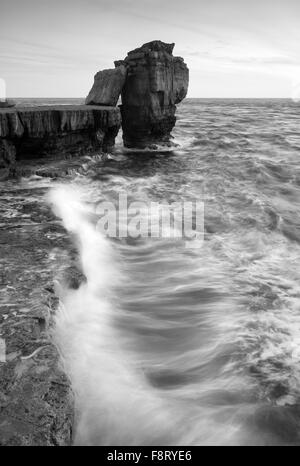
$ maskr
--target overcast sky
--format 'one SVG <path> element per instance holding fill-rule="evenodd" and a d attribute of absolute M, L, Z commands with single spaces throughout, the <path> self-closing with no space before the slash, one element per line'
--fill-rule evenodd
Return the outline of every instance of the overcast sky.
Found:
<path fill-rule="evenodd" d="M 72 0 L 0 0 L 0 78 L 6 79 L 8 96 L 31 97 L 85 97 L 91 87 L 94 74 L 101 69 L 113 67 L 113 60 L 124 58 L 128 51 L 154 39 L 176 43 L 174 54 L 183 56 L 190 69 L 190 80 L 189 97 L 290 97 L 300 92 L 300 0 Z"/>

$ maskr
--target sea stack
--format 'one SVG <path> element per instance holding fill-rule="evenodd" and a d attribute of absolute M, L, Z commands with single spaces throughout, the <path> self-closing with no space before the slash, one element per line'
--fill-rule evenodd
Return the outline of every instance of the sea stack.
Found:
<path fill-rule="evenodd" d="M 187 93 L 189 80 L 189 70 L 182 57 L 173 56 L 174 43 L 170 44 L 155 40 L 129 52 L 124 60 L 115 61 L 115 69 L 109 69 L 98 72 L 94 78 L 94 83 L 86 99 L 86 105 L 101 105 L 116 106 L 121 94 L 122 99 L 121 112 L 124 146 L 130 148 L 151 148 L 159 146 L 171 146 L 171 133 L 176 121 L 176 105 L 184 99 Z"/>
<path fill-rule="evenodd" d="M 130 148 L 144 148 L 163 145 L 170 145 L 171 132 L 176 122 L 176 105 L 183 100 L 187 93 L 189 78 L 189 69 L 182 58 L 173 56 L 174 43 L 170 44 L 155 40 L 129 52 L 125 60 L 114 62 L 117 69 L 122 65 L 126 67 L 127 73 L 125 83 L 122 89 L 122 104 L 121 109 L 124 146 Z"/>

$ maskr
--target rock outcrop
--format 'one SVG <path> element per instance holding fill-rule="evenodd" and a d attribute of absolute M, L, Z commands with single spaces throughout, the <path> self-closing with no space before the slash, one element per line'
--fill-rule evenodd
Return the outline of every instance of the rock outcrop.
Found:
<path fill-rule="evenodd" d="M 0 232 L 0 255 L 1 259 L 0 290 L 1 301 L 0 310 L 0 446 L 44 446 L 71 445 L 74 426 L 74 397 L 69 379 L 63 369 L 63 364 L 53 338 L 53 327 L 59 299 L 55 292 L 54 279 L 69 289 L 78 287 L 85 279 L 77 266 L 77 257 L 69 255 L 65 264 L 59 257 L 66 250 L 70 251 L 71 243 L 62 225 L 58 225 L 49 207 L 44 201 L 42 193 L 36 195 L 35 188 L 22 186 L 20 198 L 17 194 L 21 186 L 16 184 L 15 189 L 9 184 L 2 183 L 1 187 Z M 53 252 L 58 250 L 57 259 L 53 262 Z M 10 212 L 14 212 L 14 216 L 6 215 Z"/>
<path fill-rule="evenodd" d="M 176 105 L 183 100 L 187 93 L 189 78 L 189 70 L 181 57 L 173 57 L 174 44 L 169 44 L 159 41 L 153 41 L 129 52 L 125 60 L 115 61 L 115 70 L 106 70 L 100 71 L 95 75 L 94 84 L 86 100 L 87 105 L 116 105 L 121 93 L 122 99 L 121 111 L 122 115 L 123 139 L 125 147 L 142 148 L 160 145 L 170 145 L 171 132 L 176 122 Z"/>
<path fill-rule="evenodd" d="M 155 145 L 170 145 L 170 134 L 176 122 L 175 112 L 176 106 L 187 94 L 189 78 L 189 70 L 181 57 L 176 57 L 172 55 L 174 44 L 169 44 L 159 41 L 152 41 L 128 53 L 124 61 L 115 62 L 116 67 L 123 65 L 127 67 L 127 77 L 122 92 L 122 104 L 121 108 L 122 116 L 123 139 L 125 147 L 132 147 L 143 148 Z"/>
<path fill-rule="evenodd" d="M 86 105 L 99 105 L 116 106 L 123 87 L 125 82 L 126 76 L 126 67 L 122 65 L 113 69 L 109 69 L 100 71 L 95 75 L 94 79 L 94 83 L 85 101 Z"/>
<path fill-rule="evenodd" d="M 114 145 L 115 139 L 121 125 L 121 117 L 119 108 L 115 107 L 85 106 L 86 105 L 70 106 L 28 107 L 9 109 L 0 109 L 0 177 L 8 171 L 13 172 L 18 161 L 24 159 L 39 158 L 56 155 L 62 158 L 66 155 L 83 155 L 103 151 L 110 151 Z"/>

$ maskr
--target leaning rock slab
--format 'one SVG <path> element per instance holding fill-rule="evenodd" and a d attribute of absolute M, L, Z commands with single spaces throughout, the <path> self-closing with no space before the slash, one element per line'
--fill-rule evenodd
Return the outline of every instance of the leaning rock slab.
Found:
<path fill-rule="evenodd" d="M 125 82 L 126 74 L 126 67 L 121 65 L 114 69 L 109 69 L 100 71 L 96 74 L 94 78 L 94 82 L 93 86 L 88 95 L 85 103 L 88 105 L 101 105 L 116 106 L 122 89 Z"/>

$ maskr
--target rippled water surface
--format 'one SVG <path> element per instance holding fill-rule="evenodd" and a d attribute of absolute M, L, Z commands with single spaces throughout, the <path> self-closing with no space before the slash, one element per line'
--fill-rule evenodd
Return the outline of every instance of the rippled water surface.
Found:
<path fill-rule="evenodd" d="M 12 189 L 26 189 L 35 193 L 33 209 L 37 214 L 50 203 L 57 218 L 50 216 L 47 221 L 59 228 L 59 217 L 80 253 L 82 270 L 88 280 L 75 290 L 60 289 L 61 305 L 57 315 L 55 338 L 59 345 L 76 394 L 77 406 L 76 443 L 121 445 L 158 444 L 188 445 L 201 444 L 300 444 L 300 244 L 300 150 L 299 104 L 284 100 L 208 100 L 188 99 L 178 107 L 178 119 L 174 134 L 178 147 L 168 153 L 126 152 L 119 141 L 113 158 L 106 161 L 85 159 L 82 170 L 57 179 L 24 179 Z M 94 207 L 101 200 L 116 201 L 120 192 L 127 193 L 129 200 L 169 202 L 199 199 L 205 204 L 205 239 L 201 247 L 186 248 L 184 242 L 165 238 L 159 239 L 144 238 L 113 240 L 101 237 L 94 226 Z M 52 241 L 58 236 L 56 248 L 48 252 L 54 276 L 56 265 L 68 260 L 65 245 L 60 239 L 61 230 L 54 231 Z M 14 201 L 5 202 L 5 191 L 1 197 L 6 225 L 14 221 L 10 210 Z"/>

